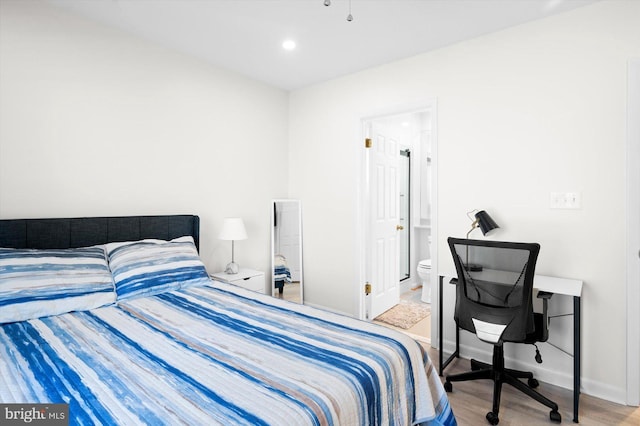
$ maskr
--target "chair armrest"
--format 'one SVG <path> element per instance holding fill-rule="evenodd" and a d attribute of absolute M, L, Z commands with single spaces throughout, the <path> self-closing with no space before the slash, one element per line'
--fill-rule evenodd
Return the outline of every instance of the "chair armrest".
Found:
<path fill-rule="evenodd" d="M 548 300 L 552 297 L 554 293 L 543 291 L 538 291 L 537 298 L 542 299 L 543 303 L 542 321 L 544 329 L 542 331 L 542 337 L 540 341 L 545 342 L 548 338 L 548 326 L 549 322 L 548 313 Z"/>
<path fill-rule="evenodd" d="M 456 278 L 452 278 L 449 282 L 450 284 L 457 285 L 458 283 L 458 279 Z"/>
<path fill-rule="evenodd" d="M 537 298 L 539 298 L 547 300 L 551 298 L 551 297 L 555 294 L 550 292 L 544 291 L 538 291 Z"/>
<path fill-rule="evenodd" d="M 543 314 L 545 318 L 545 324 L 547 320 L 547 315 L 548 301 L 553 295 L 554 293 L 543 291 L 539 291 L 537 295 L 537 298 L 542 299 L 543 303 Z"/>

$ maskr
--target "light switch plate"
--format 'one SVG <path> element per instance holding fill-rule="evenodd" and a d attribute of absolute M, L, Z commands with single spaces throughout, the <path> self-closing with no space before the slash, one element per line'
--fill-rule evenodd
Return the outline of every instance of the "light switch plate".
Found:
<path fill-rule="evenodd" d="M 578 192 L 550 192 L 550 209 L 581 209 L 581 194 Z"/>

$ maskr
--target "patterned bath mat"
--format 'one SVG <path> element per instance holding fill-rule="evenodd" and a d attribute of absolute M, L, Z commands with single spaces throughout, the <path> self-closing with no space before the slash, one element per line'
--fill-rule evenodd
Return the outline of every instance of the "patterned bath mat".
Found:
<path fill-rule="evenodd" d="M 375 318 L 375 320 L 404 329 L 409 329 L 423 319 L 430 315 L 430 308 L 428 305 L 401 300 L 398 305 L 396 305 L 382 314 Z"/>

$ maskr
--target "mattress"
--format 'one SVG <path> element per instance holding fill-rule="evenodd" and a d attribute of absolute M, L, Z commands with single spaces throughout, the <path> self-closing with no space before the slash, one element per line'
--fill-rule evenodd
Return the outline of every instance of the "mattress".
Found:
<path fill-rule="evenodd" d="M 265 296 L 223 283 L 214 282 L 124 301 L 112 306 L 5 324 L 0 329 L 0 403 L 69 403 L 70 424 L 307 425 L 407 425 L 420 423 L 452 425 L 456 423 L 443 388 L 432 363 L 419 344 L 406 335 L 374 324 Z"/>

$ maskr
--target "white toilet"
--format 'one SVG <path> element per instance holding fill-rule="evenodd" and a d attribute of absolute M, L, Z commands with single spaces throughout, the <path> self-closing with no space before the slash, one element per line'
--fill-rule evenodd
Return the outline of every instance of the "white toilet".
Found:
<path fill-rule="evenodd" d="M 417 272 L 422 282 L 422 301 L 426 303 L 431 303 L 431 259 L 425 259 L 420 261 L 417 268 Z"/>

